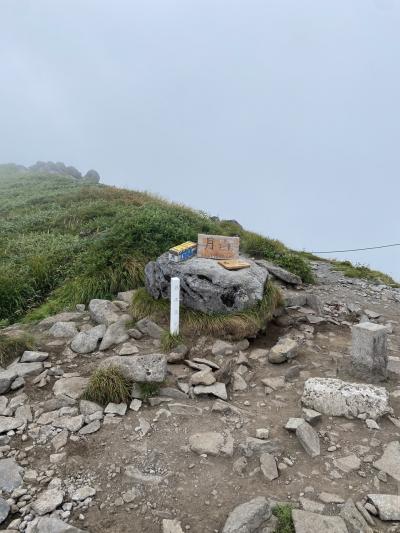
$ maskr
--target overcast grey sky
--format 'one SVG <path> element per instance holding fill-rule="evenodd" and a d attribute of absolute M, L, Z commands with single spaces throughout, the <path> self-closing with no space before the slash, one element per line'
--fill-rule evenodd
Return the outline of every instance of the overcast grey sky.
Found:
<path fill-rule="evenodd" d="M 237 218 L 245 227 L 282 240 L 296 249 L 331 250 L 400 242 L 400 0 L 0 0 L 0 162 L 31 164 L 37 160 L 62 160 L 84 171 L 92 167 L 100 172 L 105 183 L 151 191 L 226 218 Z M 386 271 L 400 279 L 400 248 L 341 255 Z"/>

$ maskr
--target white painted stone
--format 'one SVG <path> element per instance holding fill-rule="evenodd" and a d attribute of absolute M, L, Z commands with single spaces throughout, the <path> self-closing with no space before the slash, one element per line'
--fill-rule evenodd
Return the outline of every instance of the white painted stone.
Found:
<path fill-rule="evenodd" d="M 374 378 L 378 377 L 385 378 L 387 374 L 388 357 L 387 350 L 387 330 L 385 326 L 369 322 L 365 322 L 352 327 L 352 341 L 351 358 L 352 364 L 356 370 L 369 373 Z"/>

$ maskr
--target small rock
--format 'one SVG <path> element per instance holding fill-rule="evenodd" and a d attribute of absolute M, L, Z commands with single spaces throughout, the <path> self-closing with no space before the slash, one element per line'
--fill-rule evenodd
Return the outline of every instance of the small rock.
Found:
<path fill-rule="evenodd" d="M 298 343 L 292 339 L 286 337 L 281 339 L 269 352 L 268 357 L 269 362 L 275 364 L 279 364 L 287 361 L 297 356 L 298 350 Z"/>
<path fill-rule="evenodd" d="M 183 533 L 183 531 L 181 526 L 181 522 L 175 519 L 174 520 L 164 519 L 162 521 L 162 533 Z"/>
<path fill-rule="evenodd" d="M 318 433 L 313 429 L 311 425 L 305 422 L 298 426 L 296 430 L 296 436 L 303 447 L 308 454 L 313 458 L 320 455 L 320 443 Z"/>
<path fill-rule="evenodd" d="M 21 362 L 23 363 L 40 362 L 44 361 L 48 359 L 49 354 L 45 352 L 27 351 L 25 351 L 22 356 L 21 358 Z"/>
<path fill-rule="evenodd" d="M 120 416 L 124 416 L 127 410 L 127 404 L 125 403 L 121 403 L 117 404 L 110 402 L 106 407 L 104 411 L 105 414 L 115 414 Z"/>
<path fill-rule="evenodd" d="M 62 503 L 64 498 L 61 490 L 55 489 L 48 489 L 39 494 L 37 498 L 32 504 L 32 509 L 36 514 L 40 516 L 50 513 L 56 509 Z"/>
<path fill-rule="evenodd" d="M 352 471 L 360 469 L 361 461 L 355 454 L 352 454 L 347 456 L 340 458 L 334 460 L 334 465 L 339 469 L 344 472 L 348 473 Z"/>
<path fill-rule="evenodd" d="M 271 517 L 271 507 L 269 501 L 265 498 L 260 496 L 238 506 L 230 513 L 223 528 L 222 533 L 254 533 L 259 529 L 261 525 Z"/>
<path fill-rule="evenodd" d="M 196 386 L 192 389 L 195 395 L 210 394 L 219 398 L 223 400 L 227 400 L 227 394 L 226 387 L 224 383 L 218 383 L 218 382 L 208 386 L 200 385 Z"/>
<path fill-rule="evenodd" d="M 261 471 L 265 478 L 269 481 L 276 479 L 279 475 L 276 463 L 274 456 L 268 453 L 263 453 L 260 457 L 260 465 Z"/>
<path fill-rule="evenodd" d="M 87 498 L 92 497 L 96 494 L 96 490 L 93 488 L 89 486 L 83 486 L 75 491 L 70 498 L 74 501 L 82 501 L 86 499 Z"/>
<path fill-rule="evenodd" d="M 224 433 L 210 432 L 192 434 L 189 438 L 189 445 L 191 450 L 199 455 L 204 453 L 215 456 L 220 455 L 233 456 L 233 439 L 229 432 Z"/>
<path fill-rule="evenodd" d="M 296 533 L 348 533 L 345 523 L 341 517 L 335 516 L 326 516 L 301 510 L 294 509 L 292 513 L 293 521 Z"/>

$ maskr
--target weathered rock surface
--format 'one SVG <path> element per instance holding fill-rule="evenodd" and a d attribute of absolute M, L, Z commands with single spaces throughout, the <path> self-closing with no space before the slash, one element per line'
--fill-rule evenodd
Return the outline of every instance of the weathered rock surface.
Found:
<path fill-rule="evenodd" d="M 45 352 L 29 351 L 25 351 L 22 356 L 20 362 L 23 363 L 42 362 L 48 359 L 49 354 Z"/>
<path fill-rule="evenodd" d="M 223 400 L 227 400 L 227 393 L 225 384 L 217 382 L 210 385 L 198 385 L 193 388 L 194 395 L 210 394 L 219 398 Z"/>
<path fill-rule="evenodd" d="M 183 533 L 183 530 L 179 521 L 175 519 L 174 520 L 164 519 L 163 518 L 162 525 L 162 533 Z"/>
<path fill-rule="evenodd" d="M 345 521 L 354 531 L 358 531 L 361 533 L 374 533 L 372 528 L 368 525 L 364 517 L 357 508 L 353 501 L 349 498 L 343 506 L 340 511 L 340 515 Z"/>
<path fill-rule="evenodd" d="M 381 458 L 373 463 L 374 467 L 388 474 L 392 477 L 398 482 L 400 482 L 400 441 L 392 441 L 385 447 L 384 452 Z"/>
<path fill-rule="evenodd" d="M 195 257 L 185 262 L 177 263 L 170 261 L 167 253 L 161 256 L 154 262 L 148 263 L 145 268 L 146 286 L 149 293 L 156 299 L 169 298 L 170 282 L 171 277 L 179 277 L 181 281 L 181 301 L 185 307 L 208 313 L 222 312 L 227 313 L 241 311 L 253 307 L 264 297 L 264 287 L 269 275 L 266 269 L 247 259 L 251 266 L 248 268 L 236 271 L 229 271 L 223 268 L 217 261 Z"/>
<path fill-rule="evenodd" d="M 17 372 L 14 369 L 10 368 L 8 369 L 0 372 L 0 394 L 2 394 L 6 393 L 10 389 L 11 385 L 17 376 Z"/>
<path fill-rule="evenodd" d="M 147 335 L 155 339 L 161 339 L 165 332 L 166 331 L 149 318 L 143 318 L 136 323 L 136 327 L 141 334 Z"/>
<path fill-rule="evenodd" d="M 120 319 L 112 324 L 108 326 L 100 345 L 100 351 L 105 350 L 116 344 L 122 343 L 128 340 L 129 338 L 126 325 L 129 319 L 130 319 L 129 315 L 125 315 L 125 317 Z"/>
<path fill-rule="evenodd" d="M 74 337 L 78 332 L 75 324 L 71 322 L 56 322 L 50 329 L 48 332 L 51 336 L 58 338 L 67 338 Z"/>
<path fill-rule="evenodd" d="M 284 269 L 265 260 L 255 260 L 256 264 L 266 269 L 271 274 L 276 278 L 288 284 L 293 285 L 301 285 L 302 281 L 300 277 Z"/>
<path fill-rule="evenodd" d="M 27 529 L 27 533 L 85 533 L 86 530 L 82 530 L 70 525 L 55 517 L 41 517 L 36 519 L 29 525 Z"/>
<path fill-rule="evenodd" d="M 387 414 L 391 414 L 392 410 L 389 405 L 389 394 L 385 388 L 367 384 L 348 383 L 335 378 L 310 378 L 305 382 L 302 403 L 306 406 L 326 415 L 333 416 L 345 416 L 351 418 L 356 417 L 360 414 L 366 414 L 368 418 L 376 419 Z"/>
<path fill-rule="evenodd" d="M 66 378 L 62 378 L 55 382 L 53 389 L 53 393 L 57 396 L 64 395 L 76 400 L 82 395 L 89 381 L 89 378 L 79 377 L 68 377 Z"/>
<path fill-rule="evenodd" d="M 400 521 L 400 495 L 384 494 L 369 494 L 368 497 L 369 499 L 378 511 L 380 519 L 386 521 Z"/>
<path fill-rule="evenodd" d="M 103 323 L 98 325 L 86 331 L 78 333 L 73 339 L 71 343 L 71 348 L 74 352 L 82 354 L 90 353 L 96 350 L 98 342 L 103 338 L 106 331 L 106 327 Z"/>
<path fill-rule="evenodd" d="M 149 355 L 137 356 L 112 356 L 102 361 L 99 366 L 105 368 L 112 366 L 116 366 L 119 367 L 127 378 L 133 381 L 142 382 L 162 382 L 165 380 L 167 371 L 167 362 L 164 354 L 147 354 Z"/>
<path fill-rule="evenodd" d="M 94 299 L 89 302 L 89 310 L 91 319 L 98 324 L 103 324 L 107 326 L 117 321 L 120 316 L 118 307 L 108 300 Z"/>
<path fill-rule="evenodd" d="M 263 523 L 271 517 L 271 507 L 269 501 L 263 497 L 258 497 L 236 507 L 229 515 L 223 528 L 222 533 L 253 533 L 257 531 Z"/>
<path fill-rule="evenodd" d="M 272 454 L 267 453 L 263 453 L 260 457 L 260 465 L 261 471 L 264 477 L 269 481 L 271 481 L 279 477 L 276 461 L 275 458 Z"/>
<path fill-rule="evenodd" d="M 0 416 L 0 434 L 5 433 L 6 433 L 11 430 L 14 430 L 24 425 L 25 424 L 25 420 L 18 418 L 2 416 Z"/>
<path fill-rule="evenodd" d="M 0 459 L 0 490 L 7 492 L 11 492 L 22 485 L 22 478 L 23 468 L 17 464 L 15 460 L 11 458 L 5 459 Z"/>
<path fill-rule="evenodd" d="M 0 497 L 0 524 L 2 524 L 7 518 L 9 514 L 10 510 L 10 506 L 9 504 L 4 498 Z"/>
<path fill-rule="evenodd" d="M 233 452 L 233 439 L 229 433 L 205 432 L 191 435 L 189 438 L 189 446 L 192 451 L 199 454 L 208 454 L 214 456 L 221 455 L 232 456 Z"/>
<path fill-rule="evenodd" d="M 318 433 L 313 429 L 311 425 L 304 421 L 304 422 L 297 427 L 296 432 L 296 436 L 301 444 L 305 450 L 311 457 L 315 457 L 320 455 L 320 443 Z"/>
<path fill-rule="evenodd" d="M 47 514 L 51 512 L 57 508 L 63 501 L 63 494 L 61 490 L 55 489 L 47 489 L 40 494 L 32 504 L 32 508 L 35 513 L 40 516 Z"/>
<path fill-rule="evenodd" d="M 299 346 L 296 341 L 287 337 L 282 338 L 276 345 L 272 347 L 268 355 L 268 359 L 270 363 L 280 364 L 293 358 L 297 356 Z"/>
<path fill-rule="evenodd" d="M 326 516 L 302 510 L 294 509 L 292 515 L 296 533 L 348 533 L 348 530 L 344 521 L 340 516 Z"/>

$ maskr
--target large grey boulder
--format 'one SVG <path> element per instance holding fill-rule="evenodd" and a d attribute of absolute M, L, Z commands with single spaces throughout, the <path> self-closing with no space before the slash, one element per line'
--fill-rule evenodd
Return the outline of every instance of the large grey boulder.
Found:
<path fill-rule="evenodd" d="M 188 308 L 211 314 L 219 312 L 228 313 L 241 311 L 255 306 L 263 297 L 265 284 L 269 276 L 268 270 L 247 259 L 251 267 L 236 271 L 228 271 L 214 260 L 195 257 L 185 262 L 177 263 L 170 261 L 167 253 L 160 256 L 156 261 L 148 263 L 145 268 L 145 280 L 147 291 L 156 299 L 169 299 L 170 283 L 171 277 L 179 277 L 181 282 L 181 303 Z"/>
<path fill-rule="evenodd" d="M 149 355 L 137 356 L 113 356 L 101 361 L 99 367 L 106 368 L 113 366 L 119 367 L 124 375 L 129 379 L 136 382 L 156 382 L 160 383 L 165 380 L 167 372 L 167 362 L 164 354 L 147 354 Z"/>
<path fill-rule="evenodd" d="M 231 512 L 227 519 L 223 528 L 222 533 L 253 533 L 257 531 L 263 523 L 271 517 L 271 507 L 269 501 L 265 498 L 260 496 L 238 506 Z"/>
<path fill-rule="evenodd" d="M 329 416 L 344 416 L 350 418 L 355 418 L 360 414 L 366 414 L 368 418 L 376 419 L 387 414 L 391 414 L 392 410 L 389 404 L 389 396 L 388 392 L 385 388 L 367 384 L 348 383 L 335 378 L 310 378 L 305 382 L 302 403 L 307 407 Z"/>
<path fill-rule="evenodd" d="M 9 514 L 10 510 L 10 506 L 6 500 L 4 498 L 0 497 L 0 524 L 2 524 L 7 518 Z"/>
<path fill-rule="evenodd" d="M 92 328 L 87 331 L 78 333 L 73 339 L 71 343 L 71 348 L 74 352 L 82 354 L 90 353 L 96 350 L 99 340 L 102 339 L 106 331 L 106 327 L 104 324 L 100 324 L 97 326 Z"/>
<path fill-rule="evenodd" d="M 386 445 L 385 449 L 381 458 L 373 463 L 374 467 L 384 472 L 392 477 L 398 482 L 400 482 L 400 441 L 392 441 Z"/>
<path fill-rule="evenodd" d="M 119 313 L 119 308 L 109 300 L 94 299 L 89 302 L 89 310 L 91 319 L 98 324 L 104 324 L 108 326 L 118 320 L 120 316 Z"/>
<path fill-rule="evenodd" d="M 384 521 L 400 521 L 400 495 L 384 494 L 369 494 L 368 497 L 369 499 L 378 510 L 379 518 Z"/>
<path fill-rule="evenodd" d="M 124 317 L 119 319 L 119 320 L 108 326 L 100 345 L 100 351 L 106 350 L 112 346 L 118 344 L 122 343 L 128 340 L 129 336 L 126 325 L 129 319 L 130 319 L 129 315 L 124 315 Z"/>
<path fill-rule="evenodd" d="M 15 369 L 10 368 L 8 369 L 0 372 L 0 394 L 3 394 L 7 392 L 10 388 L 12 383 L 16 378 L 18 375 Z"/>
<path fill-rule="evenodd" d="M 0 434 L 6 433 L 9 431 L 17 429 L 21 427 L 25 424 L 25 420 L 21 418 L 17 418 L 5 416 L 0 416 Z"/>

